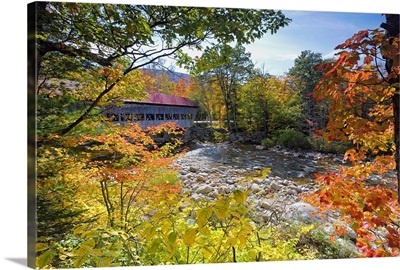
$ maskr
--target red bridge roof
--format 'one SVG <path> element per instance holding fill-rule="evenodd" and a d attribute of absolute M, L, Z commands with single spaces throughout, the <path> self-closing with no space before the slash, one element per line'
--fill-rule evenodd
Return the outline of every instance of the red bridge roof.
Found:
<path fill-rule="evenodd" d="M 133 102 L 150 104 L 169 105 L 179 106 L 190 107 L 198 107 L 193 101 L 187 98 L 176 96 L 169 95 L 161 93 L 150 93 L 147 99 L 146 99 L 142 101 L 135 101 L 129 100 L 126 102 Z"/>

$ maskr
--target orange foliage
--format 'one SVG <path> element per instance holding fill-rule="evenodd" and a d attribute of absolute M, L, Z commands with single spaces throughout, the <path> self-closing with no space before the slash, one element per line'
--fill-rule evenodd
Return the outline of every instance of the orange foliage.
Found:
<path fill-rule="evenodd" d="M 187 84 L 186 79 L 179 79 L 175 86 L 176 87 L 172 90 L 171 95 L 173 95 L 183 97 L 189 97 L 191 87 L 190 86 L 191 82 L 190 80 Z"/>
<path fill-rule="evenodd" d="M 180 145 L 180 141 L 173 135 L 180 135 L 183 131 L 173 123 L 166 123 L 156 127 L 150 127 L 144 131 L 136 124 L 122 126 L 116 125 L 111 126 L 106 132 L 96 135 L 83 135 L 80 139 L 80 143 L 85 143 L 87 155 L 86 165 L 85 169 L 91 172 L 91 181 L 98 181 L 104 204 L 106 208 L 110 225 L 114 226 L 118 224 L 122 225 L 129 221 L 132 205 L 139 204 L 145 204 L 149 200 L 158 200 L 174 194 L 179 194 L 180 190 L 180 183 L 169 183 L 160 176 L 163 172 L 167 172 L 173 160 L 170 155 L 175 148 Z M 165 133 L 172 135 L 172 142 L 159 146 L 154 142 L 151 136 L 155 136 Z M 155 181 L 157 177 L 162 180 Z M 173 171 L 169 173 L 173 176 Z"/>
<path fill-rule="evenodd" d="M 347 222 L 357 235 L 357 247 L 366 257 L 395 256 L 400 256 L 400 209 L 396 192 L 397 184 L 393 178 L 388 178 L 387 173 L 395 169 L 394 119 L 393 114 L 392 100 L 396 88 L 388 82 L 390 77 L 398 76 L 399 38 L 389 45 L 384 33 L 380 30 L 370 31 L 362 30 L 335 49 L 342 49 L 335 62 L 320 64 L 316 68 L 325 72 L 323 77 L 319 84 L 315 87 L 314 96 L 317 100 L 327 100 L 331 103 L 330 112 L 330 120 L 323 134 L 328 140 L 351 141 L 354 146 L 345 153 L 344 160 L 349 160 L 353 166 L 343 167 L 336 173 L 331 172 L 324 175 L 316 175 L 316 180 L 320 187 L 318 191 L 308 196 L 306 200 L 320 207 L 321 211 L 325 209 L 335 209 L 339 211 L 343 220 Z M 379 65 L 383 58 L 398 59 L 389 75 L 385 73 Z M 365 181 L 373 174 L 380 174 L 382 179 L 379 184 L 369 184 Z M 343 228 L 339 227 L 333 236 L 344 233 Z"/>

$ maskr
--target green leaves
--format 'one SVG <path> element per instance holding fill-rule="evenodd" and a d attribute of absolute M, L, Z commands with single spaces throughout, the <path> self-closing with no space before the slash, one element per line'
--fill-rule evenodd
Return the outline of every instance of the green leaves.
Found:
<path fill-rule="evenodd" d="M 37 267 L 42 268 L 50 264 L 50 263 L 57 254 L 57 252 L 51 249 L 49 249 L 36 258 L 36 263 Z"/>
<path fill-rule="evenodd" d="M 153 240 L 150 244 L 148 251 L 151 253 L 155 253 L 158 249 L 162 241 L 161 239 L 157 238 Z"/>
<path fill-rule="evenodd" d="M 95 242 L 93 239 L 90 239 L 83 243 L 80 248 L 76 251 L 77 258 L 74 261 L 74 267 L 76 268 L 80 268 L 94 248 L 96 243 Z"/>
<path fill-rule="evenodd" d="M 200 228 L 205 226 L 209 219 L 212 215 L 213 212 L 211 208 L 210 207 L 207 207 L 200 209 L 196 212 L 196 216 L 198 225 Z"/>
<path fill-rule="evenodd" d="M 49 248 L 48 244 L 44 243 L 36 243 L 36 252 L 40 252 L 48 249 Z"/>

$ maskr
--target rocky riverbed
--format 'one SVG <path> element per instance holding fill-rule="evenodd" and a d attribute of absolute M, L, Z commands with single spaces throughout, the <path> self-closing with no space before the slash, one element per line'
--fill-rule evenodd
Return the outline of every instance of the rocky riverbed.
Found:
<path fill-rule="evenodd" d="M 313 178 L 314 173 L 336 170 L 343 161 L 340 156 L 322 154 L 315 152 L 298 152 L 280 149 L 262 149 L 254 145 L 245 145 L 223 142 L 225 143 L 198 143 L 190 150 L 175 161 L 175 165 L 179 167 L 179 175 L 182 185 L 181 193 L 189 195 L 191 199 L 196 200 L 205 199 L 214 200 L 221 194 L 229 194 L 237 189 L 249 191 L 247 201 L 250 205 L 256 222 L 267 223 L 273 223 L 275 219 L 308 222 L 323 222 L 327 232 L 333 232 L 333 224 L 336 220 L 337 216 L 331 212 L 327 219 L 322 220 L 321 216 L 317 213 L 317 209 L 306 203 L 301 201 L 301 195 L 316 190 Z M 349 237 L 355 240 L 355 234 L 350 229 Z"/>
<path fill-rule="evenodd" d="M 174 163 L 180 167 L 179 176 L 183 186 L 182 192 L 191 194 L 192 199 L 206 198 L 210 199 L 217 198 L 219 194 L 228 194 L 236 189 L 246 190 L 250 191 L 252 200 L 260 207 L 265 204 L 263 198 L 272 196 L 287 203 L 293 203 L 298 202 L 301 194 L 314 190 L 313 173 L 335 170 L 341 161 L 340 157 L 313 152 L 294 152 L 285 150 L 269 149 L 259 149 L 255 146 L 226 143 L 203 143 L 196 145 Z"/>

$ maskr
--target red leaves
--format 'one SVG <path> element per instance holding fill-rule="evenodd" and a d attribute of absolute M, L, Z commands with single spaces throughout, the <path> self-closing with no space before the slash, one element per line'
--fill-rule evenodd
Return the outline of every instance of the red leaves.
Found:
<path fill-rule="evenodd" d="M 386 228 L 388 232 L 389 233 L 387 237 L 389 247 L 400 247 L 400 229 L 396 230 L 392 227 L 389 226 Z"/>
<path fill-rule="evenodd" d="M 365 57 L 364 60 L 364 64 L 368 65 L 371 64 L 372 60 L 373 62 L 373 57 L 370 55 L 369 55 Z"/>
<path fill-rule="evenodd" d="M 400 209 L 395 192 L 387 187 L 376 186 L 374 187 L 367 187 L 362 179 L 358 174 L 371 171 L 375 164 L 371 164 L 368 166 L 362 165 L 346 168 L 341 168 L 338 173 L 330 172 L 324 175 L 316 175 L 317 184 L 320 184 L 320 190 L 306 197 L 305 200 L 320 207 L 320 211 L 329 210 L 331 211 L 336 210 L 340 211 L 342 218 L 349 223 L 357 235 L 357 245 L 366 257 L 370 257 L 391 256 L 400 252 L 399 239 L 400 228 L 398 226 L 400 219 Z M 342 228 L 338 227 L 331 238 L 344 232 Z"/>
<path fill-rule="evenodd" d="M 335 47 L 336 51 L 338 49 L 354 49 L 358 47 L 363 40 L 369 36 L 369 31 L 367 30 L 362 30 L 357 33 L 353 35 L 354 36 L 350 38 L 345 41 L 346 42 Z"/>
<path fill-rule="evenodd" d="M 369 33 L 369 31 L 367 30 L 362 30 L 360 31 L 352 37 L 358 42 L 358 43 L 365 38 L 368 37 Z"/>
<path fill-rule="evenodd" d="M 400 72 L 400 67 L 394 65 L 393 71 L 384 78 L 379 66 L 375 66 L 378 48 L 382 54 L 392 57 L 399 58 L 398 41 L 388 42 L 382 32 L 377 30 L 370 32 L 364 29 L 336 48 L 343 50 L 335 62 L 323 63 L 314 68 L 325 71 L 323 77 L 314 90 L 313 96 L 318 101 L 325 100 L 331 103 L 329 110 L 331 120 L 327 126 L 324 137 L 333 140 L 352 141 L 355 146 L 355 153 L 345 154 L 351 162 L 357 163 L 364 159 L 366 153 L 373 153 L 390 152 L 393 141 L 393 112 L 390 102 L 394 94 L 392 86 L 388 84 L 388 79 L 393 77 L 396 72 Z"/>

